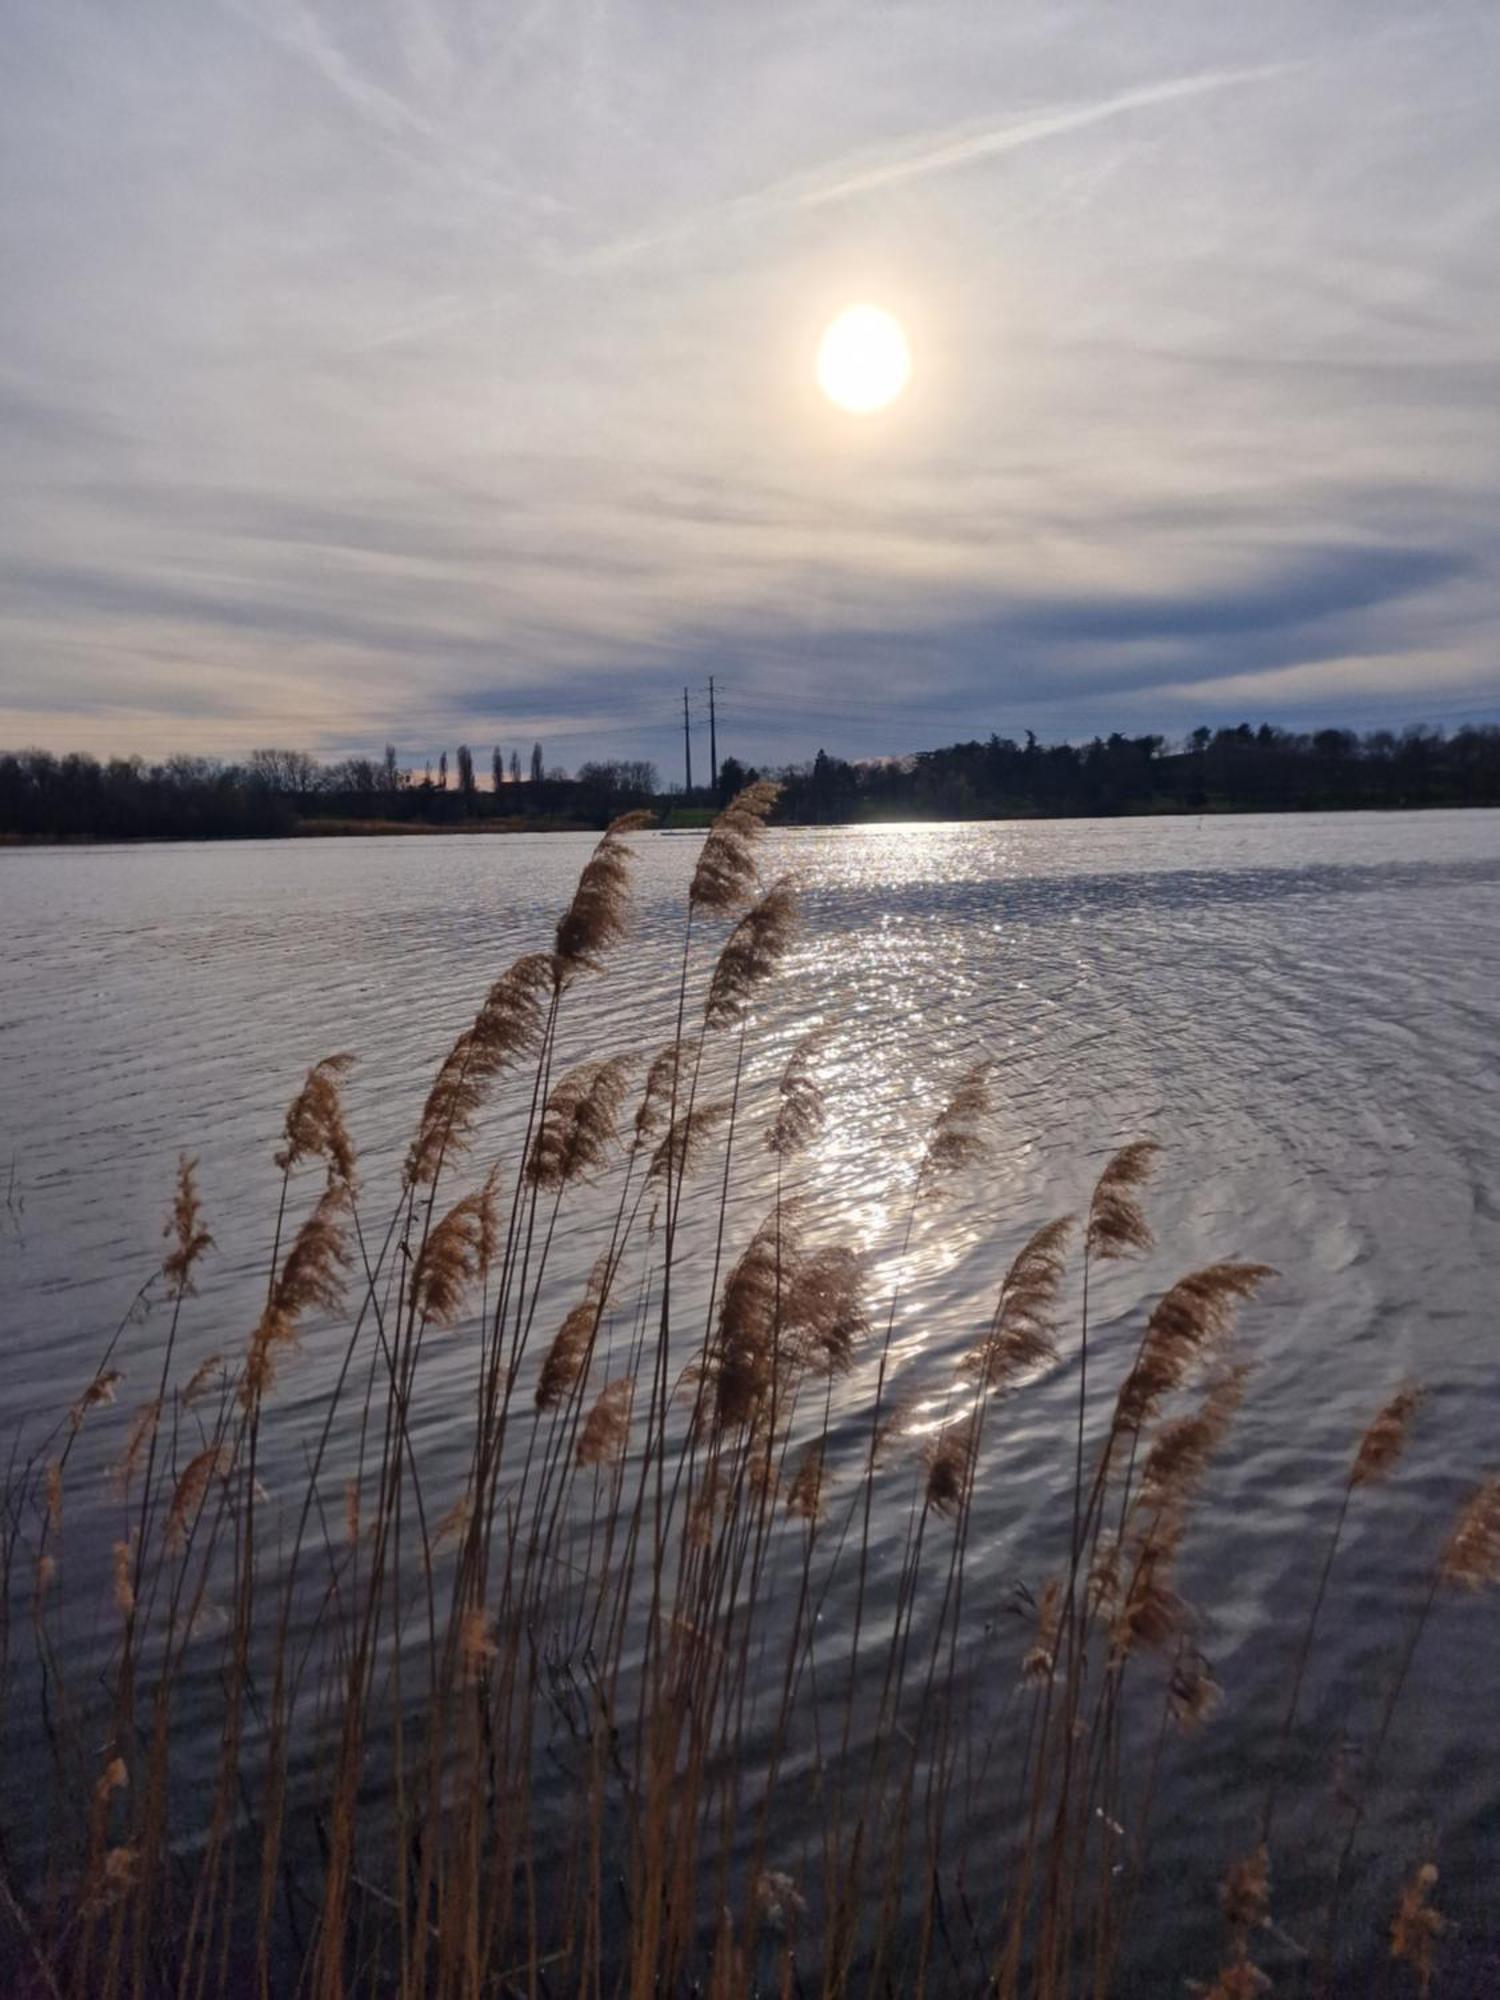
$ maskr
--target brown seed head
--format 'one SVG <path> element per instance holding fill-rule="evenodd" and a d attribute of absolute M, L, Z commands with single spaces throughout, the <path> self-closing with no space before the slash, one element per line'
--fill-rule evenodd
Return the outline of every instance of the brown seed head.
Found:
<path fill-rule="evenodd" d="M 1269 1866 L 1267 1850 L 1262 1844 L 1247 1855 L 1233 1862 L 1227 1870 L 1219 1889 L 1219 1902 L 1229 1929 L 1242 1938 L 1264 1925 L 1269 1919 Z"/>
<path fill-rule="evenodd" d="M 469 1289 L 483 1279 L 493 1255 L 496 1235 L 497 1169 L 493 1170 L 483 1187 L 462 1197 L 431 1229 L 414 1265 L 412 1285 L 417 1312 L 422 1319 L 441 1327 L 451 1327 L 461 1315 Z"/>
<path fill-rule="evenodd" d="M 553 1088 L 538 1125 L 527 1164 L 528 1180 L 538 1188 L 557 1189 L 602 1170 L 615 1139 L 631 1066 L 629 1058 L 619 1057 L 606 1061 L 586 1061 L 567 1073 Z"/>
<path fill-rule="evenodd" d="M 127 1437 L 125 1448 L 113 1471 L 113 1480 L 116 1491 L 122 1499 L 126 1496 L 140 1460 L 156 1430 L 161 1408 L 160 1399 L 154 1399 L 135 1411 Z"/>
<path fill-rule="evenodd" d="M 201 1451 L 189 1463 L 177 1481 L 166 1519 L 165 1536 L 168 1549 L 175 1553 L 184 1548 L 214 1477 L 224 1477 L 228 1470 L 231 1456 L 227 1445 L 220 1444 Z"/>
<path fill-rule="evenodd" d="M 728 1117 L 729 1105 L 724 1101 L 716 1101 L 679 1114 L 654 1152 L 648 1171 L 648 1184 L 659 1185 L 681 1180 L 695 1166 L 710 1135 Z"/>
<path fill-rule="evenodd" d="M 714 1386 L 714 1416 L 719 1425 L 730 1429 L 752 1423 L 771 1388 L 776 1364 L 777 1313 L 795 1256 L 790 1218 L 773 1213 L 763 1222 L 727 1276 L 721 1300 L 716 1343 L 709 1364 Z"/>
<path fill-rule="evenodd" d="M 800 1452 L 788 1489 L 786 1507 L 789 1515 L 813 1523 L 821 1518 L 825 1509 L 825 1455 L 824 1440 L 820 1437 L 810 1441 Z"/>
<path fill-rule="evenodd" d="M 115 1403 L 119 1383 L 123 1378 L 119 1369 L 108 1369 L 98 1373 L 87 1386 L 81 1397 L 69 1410 L 69 1427 L 75 1432 L 80 1428 L 85 1415 L 91 1408 Z"/>
<path fill-rule="evenodd" d="M 190 1407 L 201 1397 L 210 1382 L 224 1374 L 224 1358 L 221 1354 L 215 1353 L 206 1358 L 194 1371 L 181 1393 L 183 1403 Z"/>
<path fill-rule="evenodd" d="M 608 1250 L 597 1259 L 589 1275 L 584 1296 L 567 1313 L 544 1358 L 536 1390 L 536 1407 L 544 1410 L 554 1407 L 573 1389 L 582 1374 L 596 1337 L 612 1272 Z"/>
<path fill-rule="evenodd" d="M 658 1052 L 649 1065 L 642 1097 L 634 1119 L 634 1137 L 637 1145 L 642 1144 L 662 1129 L 685 1104 L 687 1079 L 693 1071 L 701 1044 L 696 1037 L 668 1043 Z"/>
<path fill-rule="evenodd" d="M 1223 1369 L 1212 1381 L 1199 1408 L 1160 1426 L 1145 1459 L 1138 1506 L 1149 1509 L 1181 1506 L 1203 1477 L 1212 1458 L 1225 1438 L 1242 1401 L 1249 1374 L 1248 1366 L 1241 1364 Z"/>
<path fill-rule="evenodd" d="M 960 1078 L 952 1094 L 938 1114 L 930 1130 L 919 1174 L 919 1190 L 925 1192 L 962 1169 L 978 1163 L 989 1149 L 982 1129 L 993 1108 L 992 1082 L 995 1065 L 986 1058 L 970 1066 Z"/>
<path fill-rule="evenodd" d="M 1408 1383 L 1403 1385 L 1373 1419 L 1361 1440 L 1349 1478 L 1351 1487 L 1375 1483 L 1385 1478 L 1398 1462 L 1404 1451 L 1411 1422 L 1423 1399 L 1424 1391 L 1416 1384 Z"/>
<path fill-rule="evenodd" d="M 1159 1147 L 1151 1141 L 1136 1141 L 1114 1154 L 1098 1179 L 1090 1204 L 1087 1228 L 1087 1247 L 1090 1255 L 1101 1260 L 1119 1259 L 1133 1250 L 1149 1251 L 1154 1240 L 1136 1193 L 1150 1176 Z"/>
<path fill-rule="evenodd" d="M 339 1084 L 355 1059 L 346 1052 L 322 1059 L 309 1070 L 302 1086 L 289 1105 L 284 1122 L 284 1145 L 275 1157 L 277 1166 L 286 1173 L 307 1157 L 323 1158 L 330 1176 L 352 1186 L 355 1169 L 354 1151 L 343 1117 Z"/>
<path fill-rule="evenodd" d="M 790 946 L 796 923 L 796 894 L 790 878 L 784 877 L 772 884 L 738 921 L 721 950 L 711 978 L 704 1011 L 705 1027 L 714 1031 L 742 1020 L 756 989 L 766 981 Z"/>
<path fill-rule="evenodd" d="M 1460 1512 L 1441 1557 L 1439 1567 L 1439 1578 L 1445 1586 L 1470 1592 L 1477 1592 L 1500 1580 L 1500 1475 L 1491 1475 L 1475 1490 Z"/>
<path fill-rule="evenodd" d="M 820 1376 L 843 1375 L 852 1367 L 855 1349 L 870 1329 L 863 1298 L 865 1269 L 862 1257 L 845 1246 L 829 1246 L 807 1255 L 795 1254 L 784 1278 L 783 1319 L 790 1363 Z"/>
<path fill-rule="evenodd" d="M 213 1238 L 202 1225 L 201 1206 L 196 1185 L 196 1161 L 183 1153 L 179 1158 L 174 1201 L 162 1234 L 173 1240 L 173 1246 L 163 1261 L 162 1268 L 170 1296 L 181 1299 L 193 1292 L 192 1273 L 194 1265 L 212 1244 Z"/>
<path fill-rule="evenodd" d="M 1222 1691 L 1212 1677 L 1205 1658 L 1195 1648 L 1182 1648 L 1175 1661 L 1168 1681 L 1167 1694 L 1168 1711 L 1177 1728 L 1184 1734 L 1190 1734 L 1206 1722 L 1222 1698 Z"/>
<path fill-rule="evenodd" d="M 803 1037 L 794 1048 L 779 1081 L 777 1114 L 767 1135 L 767 1149 L 785 1159 L 805 1149 L 823 1128 L 826 1116 L 826 1099 L 813 1067 L 827 1040 L 826 1031 L 816 1030 Z"/>
<path fill-rule="evenodd" d="M 1022 1662 L 1023 1679 L 1033 1685 L 1043 1685 L 1051 1678 L 1055 1668 L 1063 1593 L 1060 1577 L 1053 1576 L 1047 1579 L 1037 1606 L 1033 1642 Z"/>
<path fill-rule="evenodd" d="M 649 813 L 630 813 L 614 821 L 597 844 L 581 874 L 572 901 L 557 925 L 554 959 L 555 976 L 559 986 L 567 984 L 580 970 L 600 970 L 605 951 L 626 934 L 630 884 L 636 856 L 623 837 L 652 821 Z"/>
<path fill-rule="evenodd" d="M 1447 1927 L 1445 1918 L 1431 1905 L 1430 1898 L 1438 1879 L 1438 1869 L 1429 1861 L 1420 1865 L 1403 1885 L 1390 1932 L 1390 1954 L 1393 1960 L 1408 1964 L 1416 1977 L 1421 2000 L 1426 2000 L 1431 1990 L 1433 1946 Z"/>
<path fill-rule="evenodd" d="M 753 892 L 756 880 L 755 845 L 781 788 L 770 780 L 760 780 L 741 791 L 715 819 L 705 840 L 689 890 L 689 908 L 723 914 L 738 909 Z"/>
<path fill-rule="evenodd" d="M 628 1438 L 635 1377 L 619 1377 L 605 1385 L 586 1418 L 577 1447 L 577 1458 L 580 1465 L 593 1466 L 619 1462 Z"/>
<path fill-rule="evenodd" d="M 498 1076 L 540 1042 L 545 1019 L 544 998 L 553 984 L 553 961 L 548 954 L 535 953 L 522 956 L 492 985 L 472 1025 L 461 1033 L 443 1061 L 428 1094 L 415 1137 L 407 1154 L 406 1175 L 409 1186 L 431 1183 L 446 1158 L 471 1144 L 477 1119 Z"/>
<path fill-rule="evenodd" d="M 925 1501 L 927 1506 L 946 1518 L 956 1519 L 964 1509 L 971 1487 L 977 1438 L 972 1418 L 947 1426 L 927 1443 L 923 1455 L 926 1471 Z"/>
<path fill-rule="evenodd" d="M 112 1542 L 112 1555 L 113 1601 L 122 1618 L 130 1616 L 136 1604 L 133 1579 L 135 1532 L 133 1528 L 127 1538 Z"/>
<path fill-rule="evenodd" d="M 1179 1280 L 1159 1301 L 1151 1314 L 1139 1356 L 1120 1389 L 1114 1422 L 1117 1429 L 1139 1430 L 1158 1408 L 1163 1398 L 1182 1384 L 1193 1365 L 1229 1334 L 1238 1304 L 1251 1298 L 1274 1271 L 1261 1264 L 1226 1262 L 1206 1267 Z"/>
<path fill-rule="evenodd" d="M 984 1382 L 992 1393 L 1005 1392 L 1024 1376 L 1056 1361 L 1057 1299 L 1066 1268 L 1065 1253 L 1074 1224 L 1072 1217 L 1062 1217 L 1042 1225 L 1017 1253 L 1003 1281 L 987 1334 L 959 1361 L 961 1371 Z"/>

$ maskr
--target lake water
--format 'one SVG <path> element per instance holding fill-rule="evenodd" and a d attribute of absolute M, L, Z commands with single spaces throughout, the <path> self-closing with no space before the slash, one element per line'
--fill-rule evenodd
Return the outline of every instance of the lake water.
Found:
<path fill-rule="evenodd" d="M 1353 1509 L 1304 1703 L 1298 1788 L 1286 1807 L 1280 1918 L 1295 1936 L 1312 1906 L 1338 1762 L 1372 1728 L 1405 1620 L 1465 1486 L 1500 1462 L 1500 1075 L 1500 813 L 793 830 L 767 839 L 765 871 L 795 870 L 805 890 L 802 940 L 757 1012 L 747 1102 L 758 1116 L 786 1051 L 808 1025 L 826 1025 L 831 1122 L 803 1169 L 810 1232 L 869 1251 L 877 1301 L 893 1276 L 900 1220 L 926 1125 L 961 1068 L 982 1053 L 1000 1062 L 996 1158 L 917 1231 L 898 1318 L 898 1373 L 920 1389 L 940 1380 L 977 1332 L 1010 1254 L 1040 1220 L 1079 1207 L 1109 1151 L 1140 1136 L 1164 1148 L 1149 1205 L 1160 1249 L 1100 1287 L 1099 1365 L 1116 1365 L 1139 1328 L 1133 1308 L 1182 1272 L 1217 1257 L 1259 1258 L 1282 1273 L 1241 1322 L 1254 1384 L 1197 1512 L 1183 1572 L 1225 1700 L 1209 1729 L 1184 1747 L 1158 1808 L 1159 1862 L 1181 1870 L 1180 1931 L 1156 1943 L 1211 1972 L 1214 1877 L 1248 1837 L 1290 1659 L 1353 1442 L 1378 1404 L 1407 1375 L 1430 1391 L 1404 1470 Z M 545 944 L 590 846 L 588 838 L 514 836 L 0 852 L 0 1355 L 0 1433 L 66 1405 L 154 1263 L 178 1149 L 195 1153 L 215 1249 L 183 1333 L 185 1360 L 240 1343 L 255 1314 L 275 1205 L 274 1153 L 283 1106 L 311 1061 L 339 1049 L 359 1056 L 346 1093 L 371 1211 L 380 1212 L 435 1063 L 496 972 L 518 952 Z M 1459 1952 L 1483 1955 L 1500 1826 L 1494 1699 L 1500 1601 L 1441 1604 L 1387 1757 L 1355 1921 L 1371 1938 L 1400 1874 L 1437 1842 L 1446 1908 L 1464 1923 Z M 1068 1360 L 1010 1405 L 986 1470 L 1005 1497 L 972 1561 L 972 1611 L 1013 1681 L 1005 1600 L 1056 1548 L 1060 1464 L 1077 1377 Z M 633 935 L 563 1017 L 564 1055 L 653 1051 L 671 1032 L 692 839 L 644 836 Z M 311 1341 L 280 1390 L 290 1413 L 313 1408 L 328 1365 Z M 751 1156 L 731 1210 L 732 1249 L 754 1228 L 770 1180 Z M 558 1265 L 545 1308 L 570 1302 L 599 1238 L 585 1226 Z M 892 1562 L 906 1531 L 906 1488 L 878 1540 Z M 871 1385 L 859 1369 L 837 1392 L 859 1409 Z M 687 1228 L 708 1230 L 713 1190 L 703 1191 Z M 441 1454 L 443 1408 L 423 1413 Z M 463 1347 L 444 1364 L 462 1387 Z"/>

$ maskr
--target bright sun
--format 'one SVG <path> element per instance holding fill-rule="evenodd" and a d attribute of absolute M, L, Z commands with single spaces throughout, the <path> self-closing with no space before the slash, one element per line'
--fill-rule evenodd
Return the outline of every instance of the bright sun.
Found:
<path fill-rule="evenodd" d="M 826 328 L 819 347 L 817 365 L 818 384 L 831 401 L 851 413 L 870 413 L 891 403 L 905 387 L 911 374 L 911 357 L 906 337 L 898 321 L 886 311 L 868 303 L 844 309 Z"/>

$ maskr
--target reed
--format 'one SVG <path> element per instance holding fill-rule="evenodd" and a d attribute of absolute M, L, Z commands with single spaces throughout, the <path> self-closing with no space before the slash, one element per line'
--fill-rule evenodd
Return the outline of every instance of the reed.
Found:
<path fill-rule="evenodd" d="M 927 1326 L 918 1368 L 898 1340 L 919 1232 L 954 1197 L 985 1196 L 997 1113 L 989 1058 L 954 1077 L 916 1155 L 890 1243 L 841 1241 L 808 1159 L 830 1117 L 821 1068 L 837 1038 L 820 1026 L 797 1041 L 762 1091 L 756 1013 L 798 935 L 796 885 L 760 873 L 771 785 L 735 799 L 706 837 L 687 899 L 672 1040 L 655 1052 L 599 1049 L 563 1068 L 629 921 L 635 815 L 599 840 L 550 944 L 501 972 L 434 1072 L 386 1214 L 370 1214 L 344 1104 L 349 1056 L 316 1063 L 293 1098 L 273 1162 L 274 1223 L 259 1312 L 238 1341 L 204 1337 L 195 1282 L 214 1246 L 191 1159 L 180 1162 L 147 1337 L 130 1313 L 57 1419 L 11 1454 L 1 1518 L 0 1730 L 31 1760 L 0 1827 L 0 1964 L 15 1991 L 84 2000 L 200 2000 L 207 1995 L 591 1996 L 987 1993 L 1050 2000 L 1128 1990 L 1137 1941 L 1176 1890 L 1152 1871 L 1152 1814 L 1179 1735 L 1231 1727 L 1180 1574 L 1211 1464 L 1227 1444 L 1252 1376 L 1238 1321 L 1263 1310 L 1267 1265 L 1217 1260 L 1139 1304 L 1123 1357 L 1090 1335 L 1090 1289 L 1101 1269 L 1152 1248 L 1144 1191 L 1159 1149 L 1145 1140 L 1116 1151 L 1068 1215 L 1024 1235 L 995 1223 L 1006 1276 L 969 1325 Z M 1331 1572 L 1351 1504 L 1399 1469 L 1420 1395 L 1403 1385 L 1354 1449 L 1297 1652 L 1256 1845 L 1223 1873 L 1225 1951 L 1201 1990 L 1227 1999 L 1263 1990 L 1277 1804 Z M 1006 1546 L 1006 1425 L 1055 1380 L 1069 1385 L 1056 1465 L 1054 1569 L 1023 1595 L 1024 1626 L 998 1656 L 973 1571 Z M 1475 1487 L 1411 1608 L 1341 1857 L 1330 1861 L 1325 1971 L 1333 1976 L 1339 1899 L 1418 1642 L 1445 1601 L 1500 1576 L 1500 1484 Z M 1426 1994 L 1443 1949 L 1430 1862 L 1388 1879 L 1390 1965 Z M 775 1195 L 747 1220 L 746 1190 L 771 1173 Z"/>

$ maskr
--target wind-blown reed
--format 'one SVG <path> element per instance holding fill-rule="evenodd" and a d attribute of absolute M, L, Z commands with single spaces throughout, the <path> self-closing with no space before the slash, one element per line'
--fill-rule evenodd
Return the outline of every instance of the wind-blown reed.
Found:
<path fill-rule="evenodd" d="M 265 1285 L 248 1334 L 178 1349 L 213 1242 L 189 1157 L 170 1200 L 157 1346 L 126 1325 L 48 1433 L 14 1460 L 0 1519 L 7 1613 L 0 1635 L 0 1721 L 36 1745 L 28 1796 L 9 1799 L 0 1852 L 0 1963 L 16 1993 L 195 2000 L 210 1993 L 438 1996 L 856 1994 L 1102 1995 L 1128 1990 L 1139 1933 L 1178 1885 L 1152 1874 L 1152 1815 L 1177 1736 L 1233 1727 L 1183 1565 L 1217 1459 L 1232 1447 L 1273 1271 L 1230 1258 L 1180 1276 L 1101 1342 L 1089 1320 L 1099 1270 L 1152 1252 L 1145 1185 L 1167 1158 L 1145 1139 L 1114 1151 L 1068 1215 L 1023 1232 L 993 1210 L 997 1067 L 983 1052 L 950 1083 L 908 1171 L 909 1206 L 888 1241 L 847 1241 L 815 1184 L 836 1032 L 818 1025 L 766 1061 L 753 1033 L 798 938 L 795 890 L 759 867 L 776 787 L 759 783 L 730 804 L 706 836 L 687 898 L 675 1037 L 662 1049 L 595 1050 L 563 1067 L 629 921 L 635 815 L 598 841 L 551 943 L 502 972 L 436 1069 L 403 1160 L 395 1211 L 371 1217 L 344 1105 L 347 1055 L 314 1065 L 286 1113 Z M 1198 1969 L 1222 2000 L 1261 1991 L 1274 1914 L 1275 1798 L 1296 1776 L 1298 1697 L 1348 1508 L 1399 1473 L 1422 1398 L 1410 1383 L 1390 1393 L 1354 1450 L 1302 1637 L 1255 1846 L 1223 1860 L 1223 1951 Z M 1446 1601 L 1500 1581 L 1500 1478 L 1490 1473 L 1460 1508 L 1397 1649 L 1340 1857 L 1329 1856 L 1327 1940 L 1305 1962 L 1337 1973 L 1341 1894 L 1420 1637 Z M 989 1214 L 1008 1263 L 998 1294 L 942 1325 L 909 1292 L 915 1226 L 958 1198 Z M 1007 1522 L 1007 1427 L 1049 1378 L 1069 1384 L 1048 1549 L 1015 1548 Z M 1383 1923 L 1393 1966 L 1426 1993 L 1444 1949 L 1432 1863 L 1390 1856 Z M 1043 1565 L 1001 1667 L 977 1582 L 984 1568 Z M 108 1529 L 91 1576 L 74 1459 L 101 1427 Z M 294 1422 L 296 1478 L 271 1501 L 261 1483 L 274 1426 Z M 429 1458 L 431 1396 L 464 1437 L 461 1481 Z M 109 1634 L 103 1668 L 69 1656 L 84 1614 Z M 774 1196 L 747 1215 L 748 1162 L 774 1181 Z M 315 1394 L 293 1364 L 314 1341 L 326 1355 Z M 924 1362 L 900 1338 L 920 1311 Z M 876 1545 L 875 1495 L 898 1540 Z"/>

